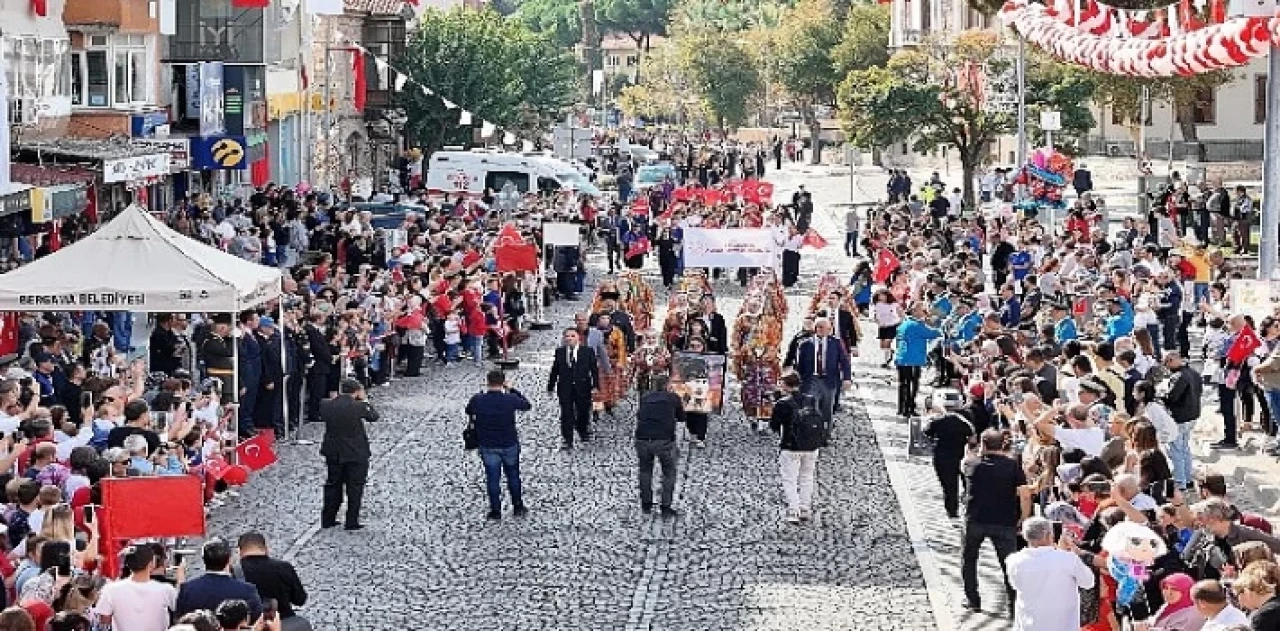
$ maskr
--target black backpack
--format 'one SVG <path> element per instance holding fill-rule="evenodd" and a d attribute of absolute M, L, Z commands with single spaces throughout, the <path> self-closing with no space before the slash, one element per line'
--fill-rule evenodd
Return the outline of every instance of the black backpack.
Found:
<path fill-rule="evenodd" d="M 797 451 L 812 451 L 826 446 L 828 437 L 827 426 L 816 406 L 816 400 L 813 396 L 800 394 L 793 398 L 791 404 L 794 409 L 793 418 L 787 430 L 791 438 L 792 450 Z"/>

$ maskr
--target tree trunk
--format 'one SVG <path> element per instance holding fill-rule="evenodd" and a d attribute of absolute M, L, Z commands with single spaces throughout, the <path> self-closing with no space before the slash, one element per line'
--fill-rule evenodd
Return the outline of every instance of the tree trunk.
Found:
<path fill-rule="evenodd" d="M 811 165 L 816 165 L 821 163 L 820 139 L 821 131 L 821 125 L 816 115 L 813 105 L 809 104 L 805 104 L 800 107 L 800 112 L 803 120 L 808 127 L 810 144 L 810 150 L 808 163 Z"/>
<path fill-rule="evenodd" d="M 979 153 L 980 149 L 969 149 L 968 151 L 962 150 L 959 152 L 961 161 L 963 182 L 962 185 L 962 202 L 966 208 L 977 209 L 974 187 L 973 188 L 974 178 L 980 160 L 978 155 L 973 155 Z"/>
<path fill-rule="evenodd" d="M 582 39 L 581 43 L 583 47 L 584 59 L 587 69 L 587 75 L 588 95 L 595 96 L 592 92 L 594 71 L 603 69 L 603 63 L 601 47 L 601 35 L 598 28 L 593 0 L 582 0 L 579 6 L 582 29 Z"/>

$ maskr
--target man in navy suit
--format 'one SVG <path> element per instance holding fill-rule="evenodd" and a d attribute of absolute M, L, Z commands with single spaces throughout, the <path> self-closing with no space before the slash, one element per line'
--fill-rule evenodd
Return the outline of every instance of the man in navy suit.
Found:
<path fill-rule="evenodd" d="M 836 397 L 841 388 L 851 386 L 851 368 L 849 355 L 841 341 L 832 335 L 832 323 L 827 317 L 815 319 L 813 336 L 801 344 L 795 366 L 802 381 L 801 392 L 813 396 L 817 401 L 818 410 L 829 430 L 831 425 Z"/>
<path fill-rule="evenodd" d="M 202 557 L 206 572 L 200 577 L 187 581 L 180 586 L 174 613 L 175 618 L 196 610 L 215 611 L 222 602 L 229 600 L 244 600 L 249 606 L 252 620 L 257 620 L 262 610 L 262 602 L 259 596 L 257 587 L 252 584 L 233 577 L 230 572 L 232 557 L 232 550 L 228 543 L 218 538 L 207 540 L 202 549 Z"/>

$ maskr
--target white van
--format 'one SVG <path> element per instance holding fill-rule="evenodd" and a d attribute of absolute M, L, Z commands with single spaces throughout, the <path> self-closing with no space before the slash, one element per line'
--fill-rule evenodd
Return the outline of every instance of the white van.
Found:
<path fill-rule="evenodd" d="M 479 195 L 488 189 L 498 193 L 509 181 L 522 193 L 533 191 L 552 192 L 569 189 L 597 197 L 601 192 L 569 163 L 553 158 L 483 150 L 468 151 L 439 151 L 431 155 L 428 163 L 425 186 L 429 193 L 465 193 Z"/>

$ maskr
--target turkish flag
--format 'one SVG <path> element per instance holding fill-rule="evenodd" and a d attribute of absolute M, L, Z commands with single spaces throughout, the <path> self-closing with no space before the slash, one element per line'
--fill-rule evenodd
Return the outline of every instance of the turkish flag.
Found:
<path fill-rule="evenodd" d="M 773 184 L 758 180 L 751 180 L 744 185 L 743 197 L 748 201 L 759 204 L 768 204 L 772 202 L 772 197 L 774 189 Z"/>
<path fill-rule="evenodd" d="M 205 532 L 204 504 L 200 477 L 193 475 L 166 475 L 122 478 L 105 478 L 100 483 L 102 506 L 107 510 L 96 512 L 95 517 L 100 520 L 100 526 L 106 526 L 113 539 L 126 539 L 203 536 Z"/>
<path fill-rule="evenodd" d="M 20 314 L 16 312 L 5 312 L 0 315 L 0 357 L 19 354 Z"/>
<path fill-rule="evenodd" d="M 266 433 L 260 433 L 253 437 L 240 443 L 236 448 L 237 462 L 252 471 L 259 471 L 275 463 L 278 459 L 273 449 L 272 440 L 266 438 Z"/>
<path fill-rule="evenodd" d="M 805 235 L 801 245 L 820 249 L 826 247 L 828 244 L 827 240 L 820 235 L 815 229 L 811 228 L 805 233 Z"/>
<path fill-rule="evenodd" d="M 494 251 L 497 271 L 502 272 L 529 271 L 537 271 L 539 267 L 537 246 L 533 244 L 513 244 L 498 246 Z"/>
<path fill-rule="evenodd" d="M 502 226 L 498 233 L 496 243 L 498 247 L 517 245 L 525 245 L 525 240 L 513 223 L 508 222 Z"/>
<path fill-rule="evenodd" d="M 1245 327 L 1237 334 L 1226 355 L 1228 362 L 1238 364 L 1243 363 L 1258 348 L 1262 345 L 1262 341 L 1251 326 L 1245 325 Z"/>
<path fill-rule="evenodd" d="M 41 17 L 46 17 L 48 13 L 47 6 L 47 0 L 31 0 L 31 8 L 34 14 Z"/>
<path fill-rule="evenodd" d="M 900 261 L 894 252 L 888 248 L 883 248 L 878 252 L 876 263 L 873 272 L 873 280 L 878 283 L 884 283 L 890 276 L 900 265 Z"/>
<path fill-rule="evenodd" d="M 648 215 L 650 211 L 650 205 L 647 197 L 639 197 L 632 204 L 632 212 L 635 214 Z"/>
<path fill-rule="evenodd" d="M 270 6 L 270 0 L 232 0 L 232 6 L 240 8 L 266 8 Z"/>

